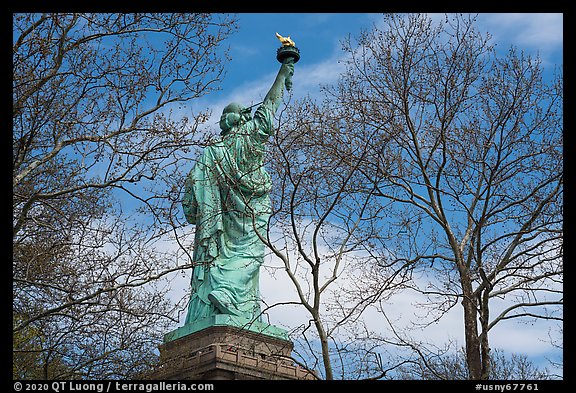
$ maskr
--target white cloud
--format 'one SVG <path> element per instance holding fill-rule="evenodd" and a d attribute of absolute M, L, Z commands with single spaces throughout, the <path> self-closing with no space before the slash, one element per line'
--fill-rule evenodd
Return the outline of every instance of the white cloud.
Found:
<path fill-rule="evenodd" d="M 427 311 L 420 305 L 430 303 L 425 295 L 412 290 L 405 290 L 392 296 L 383 304 L 382 308 L 390 320 L 395 321 L 395 326 L 408 333 L 415 340 L 437 344 L 455 341 L 463 345 L 463 314 L 461 305 L 456 305 L 442 316 L 440 320 L 425 327 L 417 326 L 431 320 L 426 315 Z M 295 286 L 288 276 L 282 261 L 274 256 L 268 256 L 260 273 L 260 281 L 261 295 L 266 304 L 270 305 L 285 302 L 299 302 Z M 333 282 L 322 296 L 321 315 L 327 315 L 325 307 L 332 294 L 340 290 L 355 287 L 351 281 L 359 279 L 357 268 L 348 262 L 357 257 L 367 256 L 360 252 L 353 252 L 344 256 L 338 268 L 337 280 Z M 285 305 L 271 308 L 267 313 L 271 323 L 288 328 L 295 328 L 299 325 L 307 323 L 310 318 L 308 311 L 303 306 Z M 298 275 L 299 283 L 306 294 L 310 293 L 312 285 L 312 279 L 308 266 L 303 262 L 297 267 L 298 253 L 294 250 L 285 253 L 290 260 L 292 271 L 302 273 Z M 375 307 L 369 307 L 362 316 L 362 320 L 370 330 L 383 335 L 389 334 L 384 317 Z M 331 276 L 335 261 L 323 258 L 321 264 L 320 286 Z M 329 254 L 329 248 L 325 245 L 319 245 L 318 253 L 323 256 Z M 325 237 L 336 239 L 338 234 L 331 227 L 326 227 L 323 232 L 332 231 L 334 236 L 325 233 Z M 426 283 L 423 278 L 415 281 L 416 286 L 424 287 Z M 300 227 L 307 227 L 307 222 L 303 222 Z"/>
<path fill-rule="evenodd" d="M 230 48 L 233 52 L 233 58 L 241 60 L 248 59 L 259 54 L 260 53 L 260 49 L 252 45 L 250 45 L 234 42 Z"/>
<path fill-rule="evenodd" d="M 339 76 L 344 70 L 343 56 L 335 55 L 325 60 L 315 64 L 305 66 L 296 69 L 293 79 L 295 92 L 301 94 L 305 92 L 309 94 L 317 93 L 319 86 L 333 83 L 337 81 Z"/>
<path fill-rule="evenodd" d="M 480 14 L 478 19 L 479 23 L 487 29 L 493 37 L 495 42 L 508 42 L 513 45 L 543 52 L 548 52 L 554 50 L 561 49 L 563 41 L 563 14 L 553 13 L 500 13 L 496 14 Z"/>
<path fill-rule="evenodd" d="M 549 330 L 554 326 L 553 323 L 548 323 L 544 321 L 540 321 L 536 323 L 528 323 L 517 320 L 499 322 L 490 332 L 490 343 L 493 348 L 499 348 L 510 353 L 524 354 L 530 357 L 539 356 L 548 353 L 551 349 L 550 344 L 547 340 Z"/>
<path fill-rule="evenodd" d="M 454 344 L 453 350 L 465 346 L 463 310 L 459 302 L 442 315 L 438 321 L 433 322 L 433 318 L 440 313 L 427 314 L 430 310 L 421 306 L 431 304 L 425 295 L 412 290 L 405 290 L 395 294 L 381 306 L 389 320 L 393 322 L 395 328 L 409 339 L 434 347 L 440 347 L 450 342 Z M 489 337 L 491 348 L 500 349 L 509 354 L 513 353 L 526 355 L 531 359 L 540 359 L 554 352 L 547 335 L 554 330 L 555 321 L 526 322 L 526 320 L 515 319 L 508 321 L 500 321 L 490 332 Z M 298 300 L 294 286 L 284 271 L 282 263 L 276 258 L 269 258 L 266 263 L 268 267 L 261 270 L 261 293 L 267 304 L 272 304 Z M 303 306 L 281 305 L 268 311 L 271 323 L 290 329 L 306 323 L 311 318 Z M 374 306 L 366 310 L 361 318 L 369 330 L 389 338 L 391 334 L 384 316 Z M 491 306 L 494 316 L 503 309 L 511 305 L 512 301 L 498 299 Z M 349 287 L 352 275 L 341 274 L 332 287 Z M 414 285 L 421 288 L 426 286 L 427 278 L 423 277 L 415 280 Z M 302 279 L 301 284 L 306 289 L 310 284 Z M 539 365 L 547 366 L 546 362 Z M 296 259 L 294 254 L 291 259 Z"/>

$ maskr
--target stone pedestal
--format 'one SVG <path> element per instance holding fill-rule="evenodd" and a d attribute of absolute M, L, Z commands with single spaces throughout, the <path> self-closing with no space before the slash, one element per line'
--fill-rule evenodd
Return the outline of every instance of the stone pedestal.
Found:
<path fill-rule="evenodd" d="M 285 330 L 258 322 L 239 327 L 237 319 L 230 320 L 230 316 L 216 316 L 221 317 L 203 323 L 197 327 L 188 325 L 167 334 L 163 343 L 160 347 L 160 365 L 145 378 L 160 380 L 258 380 L 316 379 L 314 375 L 305 369 L 295 365 L 290 358 L 294 344 L 284 336 Z"/>

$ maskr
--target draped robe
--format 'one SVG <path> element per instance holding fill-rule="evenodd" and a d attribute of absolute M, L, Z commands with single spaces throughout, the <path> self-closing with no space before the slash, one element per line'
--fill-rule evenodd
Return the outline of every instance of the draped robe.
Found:
<path fill-rule="evenodd" d="M 202 156 L 192 169 L 186 180 L 183 208 L 187 221 L 196 226 L 193 257 L 195 265 L 191 280 L 192 292 L 188 308 L 186 324 L 217 314 L 228 314 L 253 319 L 260 319 L 259 284 L 259 269 L 264 260 L 265 246 L 258 234 L 265 238 L 270 212 L 270 202 L 271 178 L 263 166 L 265 144 L 273 130 L 275 105 L 266 103 L 257 108 L 253 119 L 233 128 L 218 142 L 205 148 Z"/>

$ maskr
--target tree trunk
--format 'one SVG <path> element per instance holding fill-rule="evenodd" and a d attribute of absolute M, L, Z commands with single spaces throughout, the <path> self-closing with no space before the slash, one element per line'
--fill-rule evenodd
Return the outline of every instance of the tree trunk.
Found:
<path fill-rule="evenodd" d="M 482 291 L 482 296 L 480 308 L 481 333 L 479 337 L 480 339 L 481 352 L 482 368 L 482 374 L 481 379 L 486 380 L 489 378 L 491 364 L 490 363 L 490 350 L 488 338 L 489 314 L 489 299 L 490 287 Z"/>
<path fill-rule="evenodd" d="M 463 296 L 462 305 L 464 309 L 465 344 L 466 360 L 470 379 L 477 380 L 482 378 L 482 361 L 480 349 L 480 341 L 478 333 L 477 318 L 478 309 L 476 300 L 474 297 L 472 289 L 472 284 L 469 275 L 465 273 L 461 275 L 461 281 L 463 292 Z"/>
<path fill-rule="evenodd" d="M 322 354 L 325 371 L 325 380 L 333 380 L 333 373 L 329 353 L 328 342 L 328 338 L 323 326 L 318 316 L 314 316 L 314 322 L 318 332 L 321 344 Z"/>

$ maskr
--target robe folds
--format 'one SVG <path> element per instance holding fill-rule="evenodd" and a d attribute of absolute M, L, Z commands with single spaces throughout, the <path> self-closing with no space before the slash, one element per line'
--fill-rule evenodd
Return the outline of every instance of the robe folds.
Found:
<path fill-rule="evenodd" d="M 192 291 L 185 324 L 217 314 L 227 314 L 260 320 L 259 270 L 264 260 L 265 246 L 259 236 L 265 238 L 271 210 L 270 201 L 271 179 L 263 164 L 266 142 L 273 133 L 274 109 L 271 105 L 263 104 L 256 111 L 253 119 L 233 128 L 218 142 L 205 148 L 204 152 L 187 177 L 182 204 L 186 219 L 196 226 L 193 255 L 194 267 L 191 282 Z"/>

